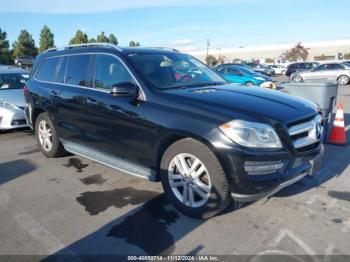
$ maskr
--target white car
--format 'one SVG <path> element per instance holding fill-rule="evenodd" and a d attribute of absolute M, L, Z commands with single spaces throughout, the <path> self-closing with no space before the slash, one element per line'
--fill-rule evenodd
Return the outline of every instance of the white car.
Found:
<path fill-rule="evenodd" d="M 269 65 L 269 68 L 273 70 L 274 70 L 274 74 L 277 75 L 285 75 L 287 70 L 287 68 L 281 65 Z"/>
<path fill-rule="evenodd" d="M 23 91 L 23 87 L 24 87 L 29 76 L 29 72 L 26 70 L 9 67 L 4 68 L 0 68 L 0 130 L 7 130 L 27 127 L 27 123 L 25 117 L 24 111 L 25 101 Z"/>

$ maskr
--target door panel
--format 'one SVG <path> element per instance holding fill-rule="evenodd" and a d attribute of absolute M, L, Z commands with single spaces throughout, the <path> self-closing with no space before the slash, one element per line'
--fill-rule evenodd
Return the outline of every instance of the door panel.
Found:
<path fill-rule="evenodd" d="M 93 70 L 94 71 L 93 82 L 94 89 L 86 90 L 86 111 L 84 128 L 86 131 L 85 142 L 91 147 L 93 147 L 105 153 L 114 155 L 139 164 L 143 164 L 145 159 L 143 131 L 144 126 L 143 107 L 143 101 L 137 101 L 136 96 L 130 97 L 116 96 L 112 96 L 110 92 L 113 86 L 118 86 L 118 84 L 127 82 L 136 84 L 130 73 L 121 61 L 114 56 L 101 54 L 102 55 L 95 55 Z"/>

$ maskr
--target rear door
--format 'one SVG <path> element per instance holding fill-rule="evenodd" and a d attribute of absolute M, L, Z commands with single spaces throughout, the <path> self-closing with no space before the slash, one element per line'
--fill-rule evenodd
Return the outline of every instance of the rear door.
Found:
<path fill-rule="evenodd" d="M 85 113 L 86 97 L 86 93 L 91 85 L 91 64 L 93 55 L 85 54 L 73 54 L 75 55 L 64 56 L 57 74 L 57 82 L 60 83 L 60 90 L 55 94 L 56 106 L 55 119 L 57 131 L 60 138 L 73 142 L 80 143 L 86 143 L 86 125 L 85 121 L 86 117 Z"/>

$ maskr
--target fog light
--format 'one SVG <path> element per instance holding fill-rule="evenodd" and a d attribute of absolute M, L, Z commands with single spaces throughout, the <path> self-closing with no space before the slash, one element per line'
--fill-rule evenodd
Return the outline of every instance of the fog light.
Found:
<path fill-rule="evenodd" d="M 281 169 L 284 165 L 284 163 L 280 160 L 278 161 L 245 161 L 244 164 L 244 168 L 246 172 L 250 175 L 258 175 L 269 174 L 274 173 Z"/>

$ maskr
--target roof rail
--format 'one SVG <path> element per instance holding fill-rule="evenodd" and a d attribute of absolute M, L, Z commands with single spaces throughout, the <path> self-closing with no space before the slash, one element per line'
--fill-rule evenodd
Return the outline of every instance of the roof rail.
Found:
<path fill-rule="evenodd" d="M 96 46 L 101 47 L 108 47 L 113 48 L 119 51 L 122 49 L 113 44 L 107 43 L 83 43 L 81 44 L 76 44 L 59 47 L 51 48 L 46 50 L 45 52 L 49 52 L 61 50 L 71 49 L 75 48 L 92 47 Z"/>
<path fill-rule="evenodd" d="M 168 50 L 176 52 L 180 52 L 180 51 L 174 48 L 168 47 L 149 47 L 147 48 L 155 49 L 159 49 Z"/>

